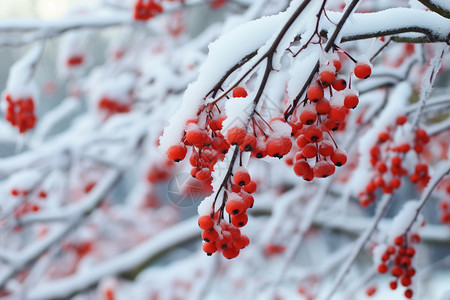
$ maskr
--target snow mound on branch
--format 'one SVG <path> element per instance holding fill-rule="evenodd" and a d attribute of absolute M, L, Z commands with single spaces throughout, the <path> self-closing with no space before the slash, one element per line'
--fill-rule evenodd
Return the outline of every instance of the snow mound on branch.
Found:
<path fill-rule="evenodd" d="M 225 103 L 225 112 L 227 116 L 223 123 L 223 128 L 221 133 L 225 135 L 227 130 L 231 128 L 237 127 L 245 129 L 248 122 L 251 114 L 253 111 L 254 105 L 253 100 L 250 96 L 245 98 L 237 98 L 231 99 Z"/>
<path fill-rule="evenodd" d="M 404 234 L 410 225 L 412 224 L 410 231 L 413 233 L 417 231 L 421 223 L 422 218 L 419 214 L 418 218 L 415 221 L 416 213 L 419 208 L 419 201 L 410 201 L 405 203 L 402 209 L 393 220 L 392 225 L 389 227 L 388 240 L 391 244 L 394 243 L 395 238 Z"/>
<path fill-rule="evenodd" d="M 205 62 L 200 69 L 198 79 L 189 85 L 183 96 L 182 102 L 177 112 L 171 117 L 162 137 L 160 149 L 166 152 L 170 146 L 178 143 L 182 138 L 186 121 L 195 117 L 204 102 L 205 97 L 214 86 L 224 76 L 225 72 L 231 68 L 244 57 L 262 46 L 274 33 L 285 18 L 285 14 L 279 14 L 274 16 L 264 17 L 241 25 L 218 39 L 209 45 L 209 55 Z"/>

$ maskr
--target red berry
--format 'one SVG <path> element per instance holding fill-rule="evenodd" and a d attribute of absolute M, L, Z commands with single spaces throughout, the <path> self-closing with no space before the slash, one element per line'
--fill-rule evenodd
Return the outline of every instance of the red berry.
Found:
<path fill-rule="evenodd" d="M 320 145 L 319 148 L 319 154 L 325 157 L 331 156 L 334 150 L 334 145 L 332 142 L 325 140 L 323 140 Z"/>
<path fill-rule="evenodd" d="M 232 94 L 234 98 L 244 98 L 248 96 L 246 95 L 248 95 L 246 90 L 242 87 L 237 87 L 233 90 Z"/>
<path fill-rule="evenodd" d="M 314 176 L 318 178 L 325 178 L 334 174 L 335 170 L 335 166 L 329 162 L 325 161 L 318 161 L 313 168 Z"/>
<path fill-rule="evenodd" d="M 310 168 L 303 176 L 302 174 L 302 178 L 306 181 L 312 181 L 314 178 L 314 172 L 312 168 Z"/>
<path fill-rule="evenodd" d="M 312 125 L 313 126 L 309 126 L 305 131 L 304 134 L 306 138 L 309 142 L 318 142 L 322 140 L 322 130 L 320 130 L 318 126 Z"/>
<path fill-rule="evenodd" d="M 167 155 L 169 159 L 174 161 L 177 162 L 178 162 L 184 159 L 186 155 L 187 151 L 186 147 L 184 145 L 180 144 L 181 145 L 175 145 L 169 148 L 167 152 Z"/>
<path fill-rule="evenodd" d="M 366 292 L 367 296 L 371 297 L 372 296 L 376 293 L 377 289 L 375 286 L 370 286 L 372 287 L 368 287 L 366 290 Z"/>
<path fill-rule="evenodd" d="M 233 247 L 226 247 L 228 248 L 224 250 L 223 249 L 222 254 L 225 258 L 230 259 L 234 258 L 238 256 L 240 252 L 239 249 L 237 249 Z"/>
<path fill-rule="evenodd" d="M 412 281 L 411 283 L 411 278 L 407 276 L 405 276 L 401 278 L 401 284 L 406 287 L 411 285 Z"/>
<path fill-rule="evenodd" d="M 195 174 L 195 178 L 200 181 L 204 181 L 208 180 L 211 176 L 211 172 L 208 168 L 204 168 L 200 170 Z"/>
<path fill-rule="evenodd" d="M 216 247 L 215 243 L 211 242 L 207 242 L 203 243 L 203 251 L 209 256 L 211 255 L 217 251 L 217 247 Z"/>
<path fill-rule="evenodd" d="M 323 89 L 320 85 L 316 84 L 312 84 L 307 90 L 307 95 L 308 99 L 312 102 L 316 102 L 323 98 L 324 97 L 324 93 Z"/>
<path fill-rule="evenodd" d="M 216 241 L 219 237 L 219 235 L 217 231 L 213 229 L 209 230 L 204 230 L 202 233 L 202 238 L 205 242 L 209 242 L 212 243 Z"/>
<path fill-rule="evenodd" d="M 339 167 L 343 165 L 347 162 L 347 155 L 344 150 L 339 149 L 337 149 L 331 154 L 330 158 L 333 163 L 337 166 Z"/>
<path fill-rule="evenodd" d="M 341 68 L 341 62 L 338 60 L 333 60 L 333 64 L 336 70 L 336 72 L 340 72 L 339 71 Z"/>
<path fill-rule="evenodd" d="M 251 134 L 247 134 L 243 142 L 240 146 L 241 150 L 244 151 L 251 151 L 255 148 L 257 144 L 257 140 L 255 136 Z"/>
<path fill-rule="evenodd" d="M 389 285 L 391 286 L 389 287 L 393 290 L 396 290 L 398 285 L 396 281 L 391 281 Z"/>
<path fill-rule="evenodd" d="M 369 77 L 371 74 L 371 68 L 368 64 L 364 63 L 358 63 L 355 67 L 354 72 L 355 76 L 360 79 L 364 79 Z"/>
<path fill-rule="evenodd" d="M 397 116 L 396 124 L 400 126 L 406 123 L 407 121 L 407 117 L 406 115 L 402 115 L 398 117 Z"/>
<path fill-rule="evenodd" d="M 302 149 L 302 153 L 304 157 L 308 158 L 312 158 L 316 156 L 318 152 L 318 150 L 315 144 L 308 144 Z"/>
<path fill-rule="evenodd" d="M 211 216 L 207 215 L 203 215 L 205 216 L 200 216 L 198 220 L 199 227 L 204 230 L 211 230 L 214 226 L 214 221 Z"/>
<path fill-rule="evenodd" d="M 332 86 L 336 91 L 340 91 L 345 89 L 347 85 L 346 80 L 342 78 L 337 78 L 332 84 Z"/>
<path fill-rule="evenodd" d="M 329 71 L 322 71 L 319 76 L 320 76 L 320 81 L 327 86 L 331 84 L 335 81 L 335 74 L 333 72 Z"/>
<path fill-rule="evenodd" d="M 317 113 L 311 110 L 304 110 L 300 115 L 300 120 L 303 124 L 307 125 L 311 125 L 312 124 L 316 121 L 317 117 Z"/>
<path fill-rule="evenodd" d="M 276 138 L 273 138 L 268 141 L 266 146 L 267 154 L 272 157 L 276 157 L 281 158 L 285 155 L 288 154 L 292 146 L 292 143 L 290 138 L 286 137 L 280 137 Z"/>
<path fill-rule="evenodd" d="M 386 264 L 382 263 L 383 264 L 379 264 L 377 269 L 379 273 L 383 274 L 387 272 L 388 270 L 388 266 Z"/>
<path fill-rule="evenodd" d="M 228 200 L 225 206 L 225 210 L 226 210 L 228 214 L 232 215 L 236 215 L 244 213 L 247 208 L 247 204 L 241 198 L 238 198 L 234 199 Z"/>
<path fill-rule="evenodd" d="M 315 106 L 317 114 L 324 115 L 329 113 L 331 109 L 331 107 L 330 103 L 327 99 L 323 98 L 324 99 L 321 99 L 315 103 Z"/>
<path fill-rule="evenodd" d="M 249 238 L 245 235 L 242 235 L 232 243 L 233 247 L 237 249 L 242 249 L 248 246 L 250 241 L 249 242 Z"/>
<path fill-rule="evenodd" d="M 312 170 L 308 162 L 304 160 L 298 160 L 294 165 L 293 169 L 294 171 L 297 176 L 303 176 L 307 174 L 312 171 Z"/>
<path fill-rule="evenodd" d="M 336 122 L 341 123 L 344 121 L 348 112 L 348 109 L 345 107 L 331 107 L 331 109 L 329 115 L 329 119 Z"/>
<path fill-rule="evenodd" d="M 241 128 L 235 127 L 230 129 L 227 132 L 227 137 L 226 137 L 229 144 L 234 145 L 240 145 L 244 142 L 247 135 L 245 130 Z"/>
<path fill-rule="evenodd" d="M 246 225 L 248 221 L 248 215 L 245 213 L 241 213 L 243 214 L 236 215 L 232 215 L 231 218 L 231 222 L 234 226 L 238 227 L 242 227 Z"/>
<path fill-rule="evenodd" d="M 358 96 L 354 94 L 350 94 L 352 95 L 347 95 L 344 99 L 344 106 L 349 109 L 353 109 L 358 105 L 359 101 Z"/>
<path fill-rule="evenodd" d="M 309 144 L 309 142 L 307 138 L 303 135 L 302 135 L 298 136 L 298 137 L 296 141 L 296 143 L 299 148 L 303 148 L 304 147 L 308 144 Z"/>
<path fill-rule="evenodd" d="M 249 173 L 245 170 L 240 170 L 236 172 L 233 177 L 234 183 L 240 186 L 244 186 L 250 183 L 251 179 Z"/>
<path fill-rule="evenodd" d="M 409 289 L 405 290 L 404 294 L 406 298 L 411 299 L 413 296 L 413 291 Z"/>
<path fill-rule="evenodd" d="M 251 181 L 243 187 L 244 191 L 250 194 L 254 193 L 256 191 L 257 187 L 257 185 L 255 181 Z"/>

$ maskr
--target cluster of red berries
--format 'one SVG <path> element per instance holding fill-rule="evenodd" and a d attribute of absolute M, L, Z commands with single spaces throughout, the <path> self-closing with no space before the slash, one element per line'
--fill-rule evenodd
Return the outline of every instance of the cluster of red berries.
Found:
<path fill-rule="evenodd" d="M 118 113 L 125 113 L 130 111 L 131 105 L 130 103 L 122 103 L 113 99 L 107 97 L 103 97 L 98 103 L 98 108 L 103 111 L 109 116 Z"/>
<path fill-rule="evenodd" d="M 20 99 L 14 100 L 9 93 L 5 98 L 7 102 L 7 109 L 5 117 L 8 122 L 13 126 L 18 127 L 20 133 L 24 133 L 34 127 L 37 119 L 35 113 L 35 106 L 33 98 Z"/>
<path fill-rule="evenodd" d="M 137 0 L 137 1 L 134 8 L 134 18 L 135 20 L 146 21 L 163 12 L 163 7 L 158 3 L 154 1 L 156 0 Z"/>
<path fill-rule="evenodd" d="M 242 167 L 237 167 L 233 176 L 233 181 L 229 183 L 229 187 L 224 191 L 224 204 L 217 211 L 212 214 L 204 215 L 200 216 L 198 222 L 200 227 L 203 231 L 202 238 L 204 241 L 203 250 L 207 255 L 211 255 L 217 251 L 221 251 L 223 256 L 228 259 L 232 259 L 239 255 L 240 250 L 249 245 L 249 239 L 245 234 L 241 233 L 240 228 L 244 227 L 248 221 L 247 210 L 253 206 L 254 199 L 251 194 L 255 192 L 257 187 L 256 183 L 252 180 L 247 170 Z M 225 220 L 225 212 L 227 213 L 229 222 Z"/>
<path fill-rule="evenodd" d="M 412 298 L 414 292 L 409 288 L 412 283 L 412 279 L 416 273 L 416 271 L 412 264 L 416 252 L 412 244 L 416 244 L 420 242 L 420 237 L 416 232 L 415 234 L 399 236 L 394 239 L 394 244 L 387 247 L 386 251 L 382 254 L 381 259 L 382 262 L 378 265 L 377 270 L 379 273 L 384 274 L 391 270 L 391 274 L 396 279 L 390 282 L 390 288 L 393 290 L 397 289 L 399 283 L 406 288 L 404 294 L 407 299 Z"/>
<path fill-rule="evenodd" d="M 297 129 L 295 134 L 297 150 L 295 155 L 294 172 L 305 180 L 310 182 L 314 177 L 325 178 L 335 173 L 335 166 L 343 166 L 347 161 L 347 154 L 341 149 L 339 149 L 333 138 L 331 132 L 345 129 L 345 121 L 350 109 L 354 109 L 359 103 L 359 99 L 356 91 L 351 90 L 343 76 L 337 74 L 341 68 L 341 64 L 339 60 L 335 59 L 322 67 L 315 81 L 311 84 L 307 90 L 307 98 L 303 102 L 303 106 L 296 109 L 292 116 L 291 121 Z M 370 76 L 371 72 L 371 68 L 368 64 L 362 63 L 358 63 L 354 70 L 355 76 L 362 79 Z"/>
<path fill-rule="evenodd" d="M 363 207 L 367 207 L 376 200 L 376 192 L 379 188 L 383 193 L 388 194 L 392 193 L 401 186 L 401 177 L 408 174 L 408 170 L 402 166 L 403 158 L 408 152 L 412 150 L 419 156 L 423 151 L 424 145 L 429 142 L 429 138 L 426 132 L 422 129 L 417 129 L 412 144 L 408 142 L 397 145 L 392 145 L 392 137 L 396 130 L 389 125 L 384 132 L 379 133 L 377 143 L 370 150 L 370 162 L 376 173 L 365 187 L 365 190 L 359 193 L 360 203 Z M 415 167 L 415 171 L 410 177 L 410 181 L 415 184 L 420 188 L 424 188 L 428 183 L 430 178 L 427 164 L 419 163 Z M 407 122 L 407 117 L 403 115 L 397 118 L 396 125 L 401 126 Z M 388 164 L 391 152 L 393 156 Z"/>

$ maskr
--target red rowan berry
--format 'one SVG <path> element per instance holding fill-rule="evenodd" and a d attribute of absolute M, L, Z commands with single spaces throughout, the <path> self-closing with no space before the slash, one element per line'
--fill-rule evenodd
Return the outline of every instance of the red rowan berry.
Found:
<path fill-rule="evenodd" d="M 236 215 L 232 215 L 231 218 L 231 222 L 234 226 L 238 227 L 242 227 L 246 225 L 248 221 L 248 215 L 245 213 L 241 213 L 243 214 Z"/>
<path fill-rule="evenodd" d="M 337 166 L 339 167 L 346 164 L 347 160 L 347 154 L 343 150 L 338 148 L 331 154 L 330 158 L 333 163 Z"/>
<path fill-rule="evenodd" d="M 255 181 L 249 181 L 251 182 L 243 186 L 244 191 L 250 194 L 254 193 L 256 191 L 257 187 L 257 185 Z"/>
<path fill-rule="evenodd" d="M 314 172 L 312 168 L 310 168 L 306 173 L 302 175 L 303 180 L 308 181 L 310 181 L 314 179 Z"/>
<path fill-rule="evenodd" d="M 405 254 L 411 257 L 413 257 L 415 254 L 415 249 L 410 247 L 406 249 L 406 253 Z"/>
<path fill-rule="evenodd" d="M 251 195 L 247 193 L 242 193 L 242 198 L 245 203 L 247 208 L 252 208 L 254 203 L 254 197 Z"/>
<path fill-rule="evenodd" d="M 408 290 L 405 290 L 404 294 L 406 298 L 411 299 L 413 296 L 413 291 L 410 289 L 406 289 Z"/>
<path fill-rule="evenodd" d="M 368 64 L 364 63 L 358 63 L 355 67 L 354 72 L 355 76 L 360 79 L 364 79 L 368 78 L 371 74 L 371 68 Z"/>
<path fill-rule="evenodd" d="M 248 95 L 246 90 L 242 87 L 235 87 L 237 88 L 233 89 L 232 96 L 235 98 L 244 98 L 248 96 L 246 95 Z"/>
<path fill-rule="evenodd" d="M 405 277 L 402 277 L 400 282 L 401 282 L 402 285 L 406 287 L 411 285 L 412 281 L 411 283 L 411 278 L 407 276 L 403 276 Z"/>
<path fill-rule="evenodd" d="M 348 112 L 348 109 L 345 107 L 331 107 L 331 109 L 329 115 L 328 115 L 330 120 L 340 123 L 341 123 L 346 120 L 345 119 Z"/>
<path fill-rule="evenodd" d="M 336 122 L 332 120 L 328 119 L 324 122 L 324 127 L 328 130 L 335 131 L 339 128 L 339 124 Z"/>
<path fill-rule="evenodd" d="M 405 241 L 403 236 L 399 236 L 394 239 L 394 244 L 398 246 L 402 246 L 404 244 L 404 240 Z"/>
<path fill-rule="evenodd" d="M 311 125 L 305 130 L 304 134 L 306 138 L 309 142 L 318 142 L 322 140 L 322 130 L 320 130 L 317 126 L 313 125 Z"/>
<path fill-rule="evenodd" d="M 226 249 L 222 251 L 222 254 L 225 258 L 230 259 L 234 258 L 238 256 L 240 252 L 239 249 L 233 248 L 235 247 L 227 247 Z"/>
<path fill-rule="evenodd" d="M 173 161 L 178 162 L 184 159 L 186 155 L 187 151 L 187 150 L 185 146 L 180 144 L 181 145 L 176 145 L 172 146 L 168 149 L 167 154 L 168 158 Z"/>
<path fill-rule="evenodd" d="M 206 242 L 212 243 L 216 241 L 219 236 L 218 232 L 216 230 L 212 229 L 210 230 L 206 230 L 202 231 L 202 239 Z"/>
<path fill-rule="evenodd" d="M 303 124 L 307 125 L 311 125 L 312 124 L 316 121 L 317 117 L 317 113 L 311 110 L 304 110 L 300 115 L 300 120 Z"/>
<path fill-rule="evenodd" d="M 391 275 L 397 277 L 399 277 L 403 275 L 403 271 L 402 268 L 401 268 L 398 266 L 394 266 L 391 271 Z"/>
<path fill-rule="evenodd" d="M 350 94 L 352 95 L 347 95 L 344 99 L 344 106 L 349 109 L 353 109 L 358 105 L 359 101 L 358 96 L 354 94 Z"/>
<path fill-rule="evenodd" d="M 244 169 L 242 168 L 236 172 L 233 177 L 233 179 L 234 183 L 240 186 L 244 186 L 250 183 L 251 179 L 249 173 Z"/>
<path fill-rule="evenodd" d="M 203 215 L 205 216 L 200 216 L 198 220 L 198 224 L 201 229 L 206 230 L 211 230 L 214 226 L 214 221 L 212 217 L 208 215 Z"/>
<path fill-rule="evenodd" d="M 216 247 L 215 243 L 211 242 L 207 242 L 203 243 L 203 251 L 209 256 L 210 256 L 217 251 L 217 247 Z"/>
<path fill-rule="evenodd" d="M 399 178 L 395 177 L 396 178 L 392 178 L 390 182 L 390 186 L 395 189 L 399 188 L 401 185 L 401 180 Z"/>
<path fill-rule="evenodd" d="M 396 281 L 391 281 L 389 285 L 391 286 L 389 287 L 393 290 L 396 290 L 398 285 Z"/>
<path fill-rule="evenodd" d="M 298 176 L 302 176 L 309 173 L 311 170 L 311 168 L 308 162 L 304 160 L 298 160 L 294 165 L 293 169 L 296 175 Z"/>
<path fill-rule="evenodd" d="M 327 157 L 331 155 L 333 155 L 332 154 L 334 150 L 334 146 L 332 142 L 325 140 L 323 140 L 320 145 L 319 147 L 319 151 L 320 155 L 325 156 L 323 157 Z"/>
<path fill-rule="evenodd" d="M 406 123 L 407 121 L 407 117 L 406 115 L 402 115 L 398 117 L 397 116 L 396 123 L 396 124 L 400 126 Z"/>
<path fill-rule="evenodd" d="M 234 241 L 233 241 L 232 245 L 237 249 L 242 249 L 248 246 L 249 244 L 249 240 L 248 236 L 244 235 L 241 235 L 239 238 Z"/>
<path fill-rule="evenodd" d="M 206 133 L 203 132 L 200 128 L 196 127 L 190 127 L 186 132 L 186 139 L 190 144 L 197 145 L 202 145 L 204 142 L 206 137 Z"/>
<path fill-rule="evenodd" d="M 256 137 L 255 136 L 251 134 L 247 134 L 243 142 L 240 146 L 241 150 L 244 151 L 251 151 L 256 147 L 257 141 Z"/>
<path fill-rule="evenodd" d="M 333 64 L 335 68 L 335 71 L 338 72 L 340 71 L 341 67 L 341 63 L 338 59 L 334 59 L 336 60 L 333 60 Z"/>
<path fill-rule="evenodd" d="M 323 98 L 324 97 L 324 93 L 323 89 L 320 85 L 316 84 L 312 84 L 307 90 L 307 95 L 308 99 L 312 102 L 316 102 Z"/>
<path fill-rule="evenodd" d="M 230 235 L 228 234 L 224 235 L 224 234 L 222 236 L 218 238 L 215 242 L 215 246 L 216 246 L 218 250 L 224 250 L 232 246 L 232 241 L 233 241 Z M 224 233 L 223 231 L 221 232 Z"/>
<path fill-rule="evenodd" d="M 372 287 L 368 287 L 366 290 L 366 292 L 367 296 L 371 297 L 372 296 L 376 293 L 377 289 L 375 286 L 370 286 Z"/>
<path fill-rule="evenodd" d="M 345 89 L 347 85 L 347 83 L 345 79 L 341 78 L 337 78 L 332 84 L 332 86 L 336 91 L 340 91 Z"/>
<path fill-rule="evenodd" d="M 307 144 L 302 150 L 302 155 L 306 158 L 312 158 L 316 156 L 318 152 L 318 150 L 315 144 Z"/>
<path fill-rule="evenodd" d="M 277 137 L 279 138 L 275 138 L 269 139 L 266 146 L 267 154 L 272 157 L 276 157 L 281 158 L 285 155 L 288 154 L 292 146 L 292 143 L 290 138 L 286 137 Z"/>
<path fill-rule="evenodd" d="M 334 174 L 335 170 L 335 166 L 332 164 L 326 161 L 318 161 L 313 168 L 314 176 L 318 178 L 325 178 Z"/>
<path fill-rule="evenodd" d="M 377 269 L 379 273 L 383 274 L 387 272 L 388 270 L 388 266 L 386 264 L 382 263 L 383 264 L 379 264 Z"/>
<path fill-rule="evenodd" d="M 232 145 L 240 145 L 244 142 L 247 135 L 245 130 L 241 128 L 235 127 L 230 129 L 227 132 L 227 136 L 226 138 L 228 143 Z"/>
<path fill-rule="evenodd" d="M 300 149 L 304 147 L 308 144 L 309 144 L 309 142 L 307 138 L 303 135 L 301 135 L 297 137 L 296 142 L 297 145 Z"/>
<path fill-rule="evenodd" d="M 225 210 L 226 210 L 228 214 L 233 215 L 237 215 L 245 212 L 247 208 L 247 204 L 240 198 L 236 198 L 235 200 L 234 198 L 232 199 L 227 201 L 227 202 L 225 206 Z"/>
<path fill-rule="evenodd" d="M 315 107 L 317 114 L 321 115 L 325 115 L 329 113 L 331 109 L 330 101 L 324 98 L 319 100 L 315 103 Z"/>
<path fill-rule="evenodd" d="M 322 71 L 319 76 L 322 83 L 327 86 L 331 84 L 335 81 L 335 74 L 333 72 L 329 71 Z"/>
<path fill-rule="evenodd" d="M 208 180 L 211 176 L 211 172 L 208 168 L 204 168 L 200 170 L 195 174 L 195 178 L 200 181 L 204 181 Z"/>

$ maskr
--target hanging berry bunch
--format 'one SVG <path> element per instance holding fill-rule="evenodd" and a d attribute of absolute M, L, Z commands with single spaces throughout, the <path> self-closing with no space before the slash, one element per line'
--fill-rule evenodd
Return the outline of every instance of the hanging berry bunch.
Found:
<path fill-rule="evenodd" d="M 450 179 L 444 179 L 439 185 L 436 190 L 440 190 L 441 194 L 441 199 L 439 203 L 440 215 L 440 220 L 442 223 L 450 225 Z"/>
<path fill-rule="evenodd" d="M 134 12 L 134 18 L 135 20 L 146 21 L 150 19 L 163 12 L 163 8 L 159 3 L 154 0 L 139 0 L 135 3 Z"/>
<path fill-rule="evenodd" d="M 336 166 L 340 167 L 346 164 L 347 160 L 347 154 L 343 149 L 339 148 L 333 137 L 332 132 L 342 130 L 345 126 L 345 122 L 350 110 L 356 108 L 359 102 L 358 91 L 352 90 L 342 74 L 338 74 L 341 68 L 341 63 L 338 57 L 336 56 L 321 66 L 315 80 L 308 88 L 305 100 L 295 109 L 291 119 L 297 128 L 295 136 L 296 138 L 297 151 L 295 157 L 294 172 L 305 180 L 310 182 L 315 177 L 324 178 L 334 174 Z M 356 65 L 354 72 L 358 78 L 367 78 L 371 72 L 371 67 L 367 64 L 360 63 Z"/>
<path fill-rule="evenodd" d="M 14 99 L 10 94 L 6 94 L 5 98 L 7 106 L 5 118 L 11 125 L 18 128 L 20 133 L 24 133 L 29 130 L 34 128 L 37 118 L 35 114 L 35 106 L 34 99 L 31 97 L 22 98 Z"/>
<path fill-rule="evenodd" d="M 390 272 L 390 274 L 395 278 L 389 283 L 391 290 L 396 290 L 400 285 L 406 288 L 404 294 L 406 298 L 410 299 L 413 295 L 413 291 L 411 288 L 413 278 L 416 273 L 416 270 L 413 265 L 414 259 L 416 252 L 414 246 L 420 242 L 420 236 L 416 233 L 411 234 L 406 234 L 395 238 L 393 244 L 386 247 L 380 258 L 381 260 L 377 267 L 378 273 L 383 274 Z"/>
<path fill-rule="evenodd" d="M 218 192 L 212 204 L 213 210 L 205 213 L 201 212 L 198 222 L 199 226 L 202 230 L 202 238 L 204 241 L 203 250 L 208 256 L 218 251 L 227 259 L 232 259 L 239 255 L 241 249 L 245 248 L 249 243 L 249 238 L 239 229 L 246 225 L 248 221 L 247 209 L 252 208 L 254 201 L 252 194 L 256 189 L 256 183 L 252 181 L 249 174 L 245 168 L 241 167 L 234 168 L 234 175 L 230 176 L 225 176 L 225 180 L 221 186 L 224 190 L 222 193 Z M 214 212 L 214 208 L 219 196 L 223 197 L 222 205 Z"/>
<path fill-rule="evenodd" d="M 414 166 L 414 171 L 409 177 L 410 181 L 415 184 L 421 189 L 426 187 L 430 179 L 428 165 L 419 161 L 425 145 L 429 142 L 429 137 L 425 130 L 421 129 L 415 130 L 414 137 L 399 143 L 393 140 L 395 133 L 399 130 L 408 130 L 406 115 L 402 115 L 397 118 L 394 126 L 387 126 L 384 131 L 380 132 L 378 135 L 376 144 L 370 150 L 370 163 L 375 174 L 365 187 L 365 190 L 359 193 L 361 206 L 367 207 L 376 200 L 376 191 L 379 190 L 386 194 L 390 194 L 400 187 L 402 177 L 408 175 L 408 170 L 403 162 L 404 156 L 413 151 L 418 159 L 418 163 Z"/>

